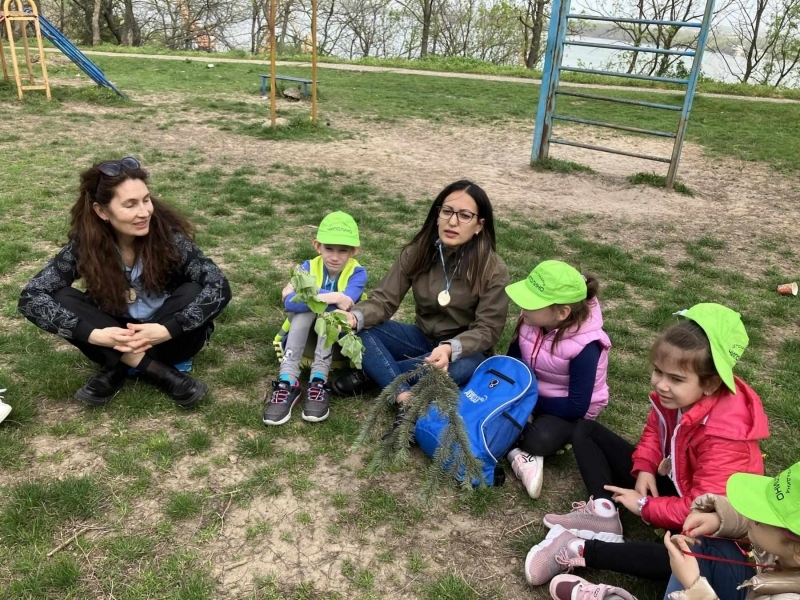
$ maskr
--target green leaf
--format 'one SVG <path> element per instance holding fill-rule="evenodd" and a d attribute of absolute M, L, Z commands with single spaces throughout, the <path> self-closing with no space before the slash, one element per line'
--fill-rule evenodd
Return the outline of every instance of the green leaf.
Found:
<path fill-rule="evenodd" d="M 318 317 L 315 322 L 314 330 L 317 336 L 325 335 L 326 331 L 326 323 L 324 317 Z"/>
<path fill-rule="evenodd" d="M 319 315 L 323 314 L 327 308 L 327 304 L 319 299 L 317 286 L 315 278 L 307 272 L 299 268 L 294 270 L 291 279 L 291 283 L 295 290 L 295 295 L 291 302 L 305 302 L 313 312 Z"/>
<path fill-rule="evenodd" d="M 364 348 L 362 341 L 351 331 L 339 339 L 339 343 L 342 348 L 342 355 L 351 360 L 354 366 L 358 369 L 362 368 L 362 359 Z"/>

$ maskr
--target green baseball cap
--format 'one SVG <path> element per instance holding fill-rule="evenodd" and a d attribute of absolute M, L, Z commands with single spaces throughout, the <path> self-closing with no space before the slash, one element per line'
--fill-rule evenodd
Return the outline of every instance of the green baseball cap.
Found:
<path fill-rule="evenodd" d="M 749 344 L 749 339 L 739 313 L 731 309 L 715 303 L 701 303 L 673 314 L 695 321 L 702 328 L 709 340 L 711 349 L 712 357 L 717 373 L 728 388 L 735 393 L 735 383 L 733 373 L 733 368 Z"/>
<path fill-rule="evenodd" d="M 786 529 L 796 535 L 800 535 L 800 461 L 773 478 L 744 473 L 733 474 L 728 480 L 726 493 L 730 503 L 737 512 L 754 521 Z"/>
<path fill-rule="evenodd" d="M 353 247 L 360 247 L 360 243 L 358 227 L 354 219 L 347 213 L 340 211 L 336 211 L 325 216 L 319 226 L 317 234 L 317 241 L 323 244 L 332 244 Z"/>
<path fill-rule="evenodd" d="M 585 300 L 587 296 L 587 288 L 585 279 L 578 270 L 564 262 L 552 260 L 542 262 L 536 266 L 526 279 L 508 285 L 505 290 L 510 299 L 525 310 L 535 310 L 556 304 L 571 304 Z"/>

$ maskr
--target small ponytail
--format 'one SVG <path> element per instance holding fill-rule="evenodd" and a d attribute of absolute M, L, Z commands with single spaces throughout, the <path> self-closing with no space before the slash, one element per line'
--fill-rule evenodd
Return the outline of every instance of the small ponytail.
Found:
<path fill-rule="evenodd" d="M 560 323 L 552 344 L 553 350 L 565 334 L 571 329 L 577 330 L 591 315 L 592 308 L 597 299 L 600 285 L 596 276 L 590 272 L 583 275 L 587 288 L 587 298 L 581 301 L 571 304 L 555 306 L 569 306 L 571 310 L 570 315 Z"/>

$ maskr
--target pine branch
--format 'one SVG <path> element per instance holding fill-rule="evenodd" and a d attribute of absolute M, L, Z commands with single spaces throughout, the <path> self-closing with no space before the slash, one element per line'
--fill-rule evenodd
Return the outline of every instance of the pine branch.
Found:
<path fill-rule="evenodd" d="M 472 481 L 478 481 L 479 485 L 485 485 L 481 463 L 472 453 L 464 422 L 459 413 L 460 390 L 448 374 L 423 362 L 414 371 L 400 375 L 383 390 L 374 403 L 354 444 L 354 450 L 373 438 L 378 431 L 384 431 L 391 421 L 395 408 L 395 400 L 402 384 L 413 382 L 408 400 L 404 405 L 404 418 L 400 425 L 378 446 L 368 466 L 368 473 L 373 474 L 383 471 L 389 466 L 399 466 L 407 462 L 417 420 L 428 413 L 431 406 L 435 406 L 439 413 L 449 421 L 440 434 L 441 443 L 434 454 L 431 465 L 427 470 L 422 488 L 423 498 L 428 502 L 433 498 L 443 482 L 449 482 L 462 475 L 461 488 L 466 491 L 472 491 Z"/>

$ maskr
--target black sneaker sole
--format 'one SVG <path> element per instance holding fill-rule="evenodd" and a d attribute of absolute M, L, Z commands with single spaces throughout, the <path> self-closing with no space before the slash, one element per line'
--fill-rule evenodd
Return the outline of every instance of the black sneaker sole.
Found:
<path fill-rule="evenodd" d="M 291 404 L 287 413 L 284 417 L 279 420 L 267 420 L 266 416 L 262 415 L 262 421 L 265 425 L 270 426 L 275 426 L 282 425 L 288 422 L 291 418 L 292 410 L 298 403 L 300 399 L 299 395 Z"/>
<path fill-rule="evenodd" d="M 177 405 L 182 408 L 187 409 L 195 407 L 201 399 L 205 396 L 208 391 L 208 386 L 203 381 L 195 380 L 197 384 L 197 390 L 189 398 L 181 400 L 174 400 Z"/>

